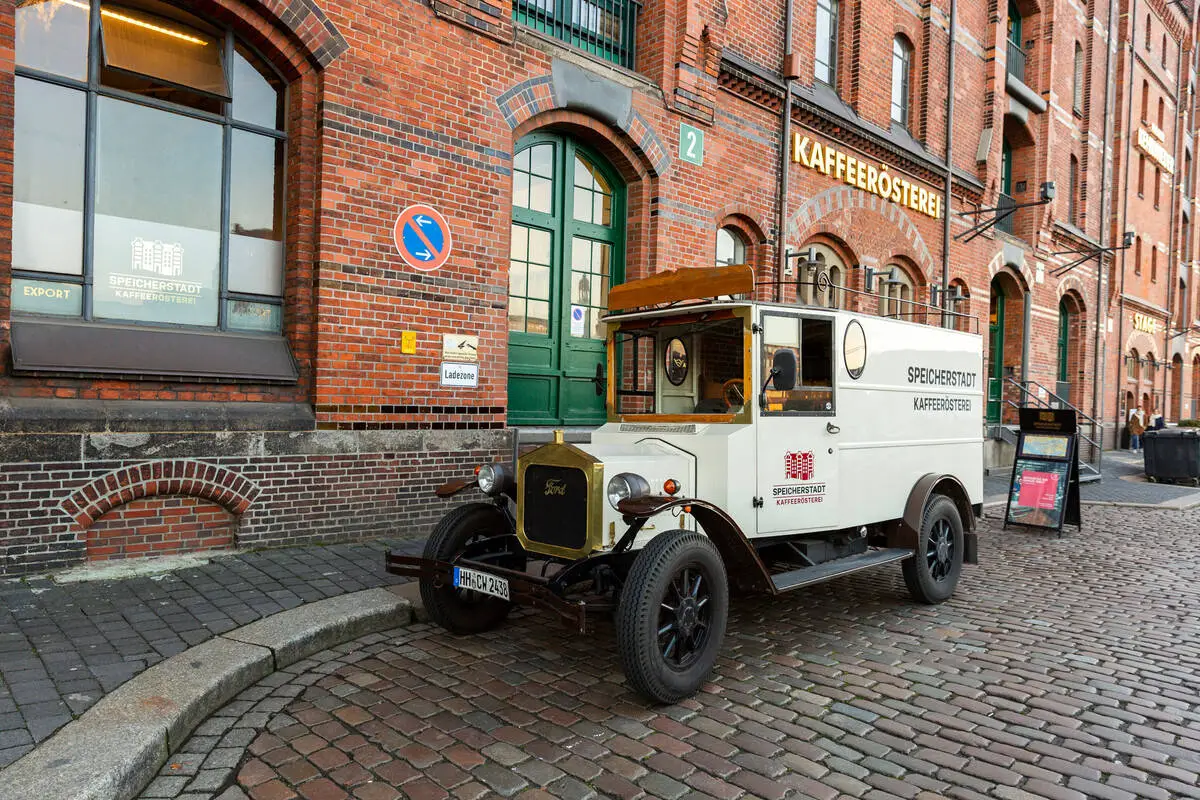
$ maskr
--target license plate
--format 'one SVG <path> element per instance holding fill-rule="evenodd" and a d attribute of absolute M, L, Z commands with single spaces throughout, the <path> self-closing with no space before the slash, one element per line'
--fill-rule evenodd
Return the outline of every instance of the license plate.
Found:
<path fill-rule="evenodd" d="M 505 579 L 482 572 L 465 568 L 454 567 L 453 584 L 456 587 L 475 591 L 505 600 L 510 600 L 509 581 Z"/>

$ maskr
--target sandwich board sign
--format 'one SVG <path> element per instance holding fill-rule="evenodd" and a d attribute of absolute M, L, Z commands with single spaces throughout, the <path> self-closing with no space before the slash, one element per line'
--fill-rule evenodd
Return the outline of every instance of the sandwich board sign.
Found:
<path fill-rule="evenodd" d="M 1051 529 L 1060 533 L 1064 525 L 1073 525 L 1081 529 L 1077 423 L 1075 410 L 1022 407 L 1019 411 L 1020 429 L 1008 495 L 1004 524 L 1005 529 L 1010 524 Z"/>

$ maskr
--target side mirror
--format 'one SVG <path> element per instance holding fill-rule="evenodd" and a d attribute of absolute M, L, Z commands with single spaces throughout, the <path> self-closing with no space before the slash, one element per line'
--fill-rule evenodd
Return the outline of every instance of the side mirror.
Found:
<path fill-rule="evenodd" d="M 771 374 L 771 387 L 777 391 L 789 391 L 795 388 L 798 368 L 796 355 L 793 350 L 784 348 L 778 351 L 773 355 Z"/>

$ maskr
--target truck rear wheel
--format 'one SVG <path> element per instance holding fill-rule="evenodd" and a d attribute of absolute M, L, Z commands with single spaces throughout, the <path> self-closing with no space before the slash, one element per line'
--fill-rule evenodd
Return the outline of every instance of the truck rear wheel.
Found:
<path fill-rule="evenodd" d="M 943 495 L 932 495 L 923 515 L 917 549 L 913 557 L 905 560 L 902 565 L 904 580 L 913 599 L 920 603 L 933 604 L 943 602 L 953 594 L 961 573 L 964 554 L 964 533 L 963 524 L 956 505 L 950 498 Z"/>
<path fill-rule="evenodd" d="M 672 531 L 657 535 L 638 555 L 624 583 L 617 610 L 616 622 L 619 655 L 627 678 L 634 689 L 654 701 L 672 704 L 695 693 L 707 680 L 720 649 L 726 628 L 729 595 L 725 567 L 715 546 L 706 536 L 694 532 Z"/>
<path fill-rule="evenodd" d="M 423 604 L 431 620 L 451 633 L 470 634 L 486 632 L 499 626 L 511 611 L 512 603 L 471 590 L 453 587 L 448 576 L 442 576 L 439 581 L 420 579 L 420 591 Z M 426 544 L 423 556 L 427 559 L 453 563 L 460 557 L 467 546 L 492 537 L 501 537 L 511 532 L 507 519 L 498 507 L 485 503 L 472 503 L 454 509 L 445 515 L 435 527 Z M 506 568 L 523 570 L 525 566 L 525 553 L 511 553 L 506 545 L 498 545 L 495 553 L 473 554 L 474 559 L 491 561 Z"/>

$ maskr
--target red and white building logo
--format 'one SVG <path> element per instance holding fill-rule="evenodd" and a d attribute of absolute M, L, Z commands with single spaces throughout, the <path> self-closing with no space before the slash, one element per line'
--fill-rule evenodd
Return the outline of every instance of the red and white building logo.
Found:
<path fill-rule="evenodd" d="M 804 451 L 802 452 L 785 452 L 785 473 L 787 479 L 792 480 L 810 481 L 814 474 L 814 456 L 812 451 Z"/>

